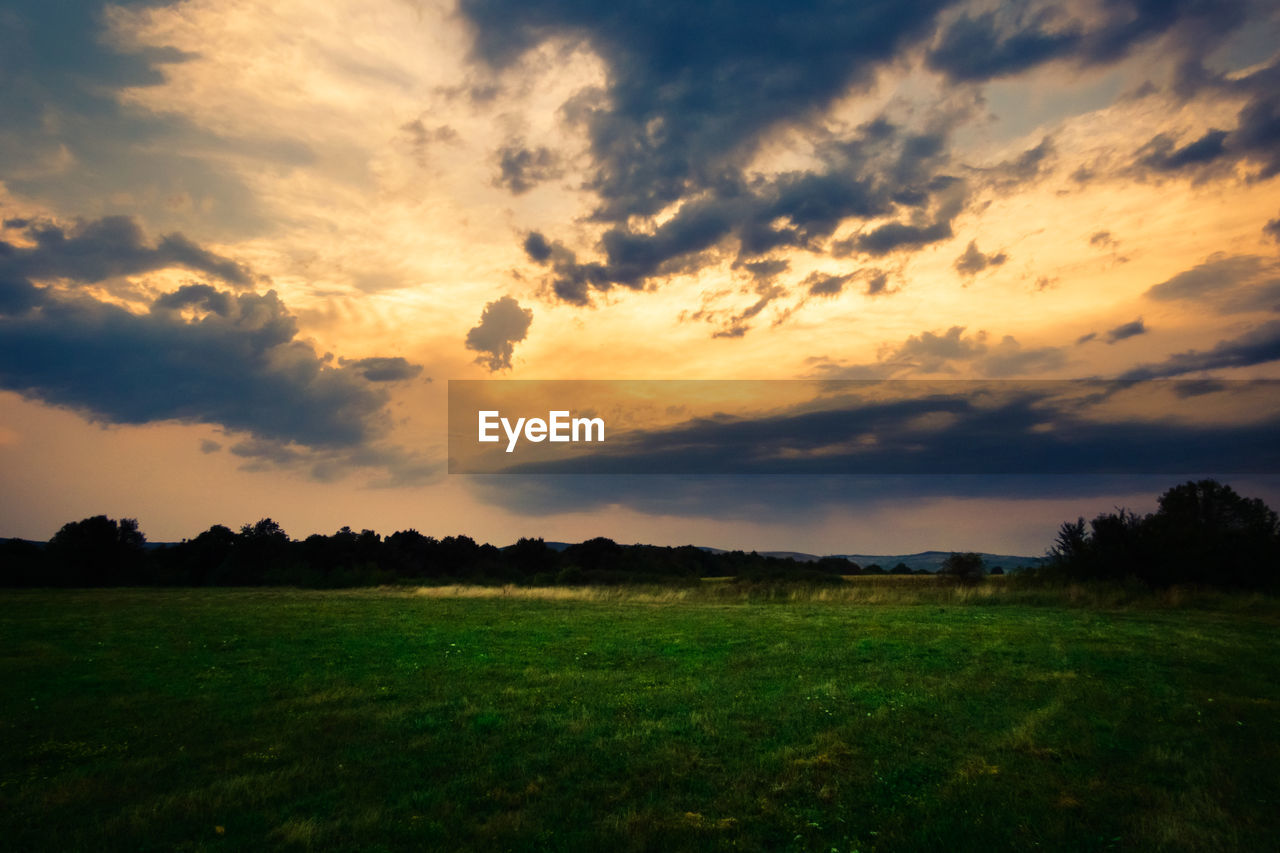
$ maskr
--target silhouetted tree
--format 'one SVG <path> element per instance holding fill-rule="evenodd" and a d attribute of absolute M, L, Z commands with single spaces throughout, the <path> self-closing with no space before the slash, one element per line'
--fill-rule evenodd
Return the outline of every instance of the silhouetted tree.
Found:
<path fill-rule="evenodd" d="M 981 580 L 983 573 L 983 561 L 980 554 L 971 552 L 952 553 L 944 561 L 939 570 L 939 574 L 951 577 L 960 582 L 973 583 Z"/>
<path fill-rule="evenodd" d="M 525 578 L 533 578 L 534 576 L 551 574 L 555 569 L 557 561 L 557 553 L 547 546 L 542 538 L 521 538 L 506 551 L 506 557 L 510 565 L 517 574 Z"/>
<path fill-rule="evenodd" d="M 1083 519 L 1062 525 L 1054 545 L 1049 549 L 1046 575 L 1076 579 L 1119 579 L 1131 577 L 1159 586 L 1181 583 L 1196 583 L 1238 588 L 1268 588 L 1276 586 L 1280 569 L 1280 519 L 1261 500 L 1243 498 L 1230 488 L 1211 479 L 1174 486 L 1161 496 L 1157 513 L 1141 517 L 1125 509 L 1097 516 L 1085 531 Z"/>
<path fill-rule="evenodd" d="M 226 574 L 226 566 L 236 541 L 236 534 L 229 528 L 217 523 L 193 539 L 176 547 L 183 555 L 178 562 L 186 583 L 201 585 L 215 583 Z"/>
<path fill-rule="evenodd" d="M 0 540 L 0 586 L 15 587 L 46 585 L 53 581 L 48 577 L 47 555 L 44 547 L 38 543 L 17 538 Z"/>
<path fill-rule="evenodd" d="M 223 585 L 259 585 L 267 582 L 269 573 L 275 577 L 271 579 L 279 582 L 293 579 L 289 570 L 289 559 L 290 539 L 278 523 L 269 518 L 264 518 L 255 523 L 243 525 L 233 544 L 229 558 L 224 565 L 224 573 L 220 580 Z"/>
<path fill-rule="evenodd" d="M 1172 487 L 1159 498 L 1159 510 L 1148 520 L 1149 534 L 1160 546 L 1160 564 L 1152 579 L 1158 582 L 1190 582 L 1254 588 L 1275 585 L 1280 567 L 1280 518 L 1260 499 L 1242 497 L 1230 487 L 1212 480 L 1201 480 Z"/>
<path fill-rule="evenodd" d="M 54 584 L 72 586 L 102 586 L 136 583 L 141 580 L 145 539 L 135 519 L 125 518 L 118 522 L 102 514 L 64 525 L 49 542 L 48 549 Z"/>

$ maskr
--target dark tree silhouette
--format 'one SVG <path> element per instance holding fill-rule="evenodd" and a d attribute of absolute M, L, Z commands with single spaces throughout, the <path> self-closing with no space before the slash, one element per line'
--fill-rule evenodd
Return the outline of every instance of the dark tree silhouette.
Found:
<path fill-rule="evenodd" d="M 136 519 L 125 518 L 118 522 L 102 514 L 64 525 L 49 542 L 48 549 L 53 574 L 49 581 L 57 585 L 82 586 L 101 586 L 137 583 L 142 581 L 145 537 L 139 530 Z"/>
<path fill-rule="evenodd" d="M 939 570 L 939 574 L 953 578 L 958 582 L 973 583 L 981 580 L 983 573 L 983 561 L 980 554 L 971 552 L 952 553 L 945 560 Z"/>
<path fill-rule="evenodd" d="M 1203 480 L 1172 487 L 1159 498 L 1159 509 L 1153 514 L 1141 517 L 1125 509 L 1097 516 L 1086 531 L 1083 519 L 1063 524 L 1049 553 L 1047 575 L 1075 579 L 1113 579 L 1136 578 L 1155 586 L 1188 583 L 1237 588 L 1274 588 L 1280 578 L 1280 525 L 1277 514 L 1257 498 L 1242 498 L 1232 488 L 1213 480 Z"/>
<path fill-rule="evenodd" d="M 1171 489 L 1159 498 L 1159 509 L 1149 521 L 1150 536 L 1159 542 L 1163 572 L 1176 580 L 1244 587 L 1268 586 L 1274 583 L 1280 567 L 1280 518 L 1258 498 L 1243 498 L 1230 487 L 1211 480 L 1184 483 Z"/>

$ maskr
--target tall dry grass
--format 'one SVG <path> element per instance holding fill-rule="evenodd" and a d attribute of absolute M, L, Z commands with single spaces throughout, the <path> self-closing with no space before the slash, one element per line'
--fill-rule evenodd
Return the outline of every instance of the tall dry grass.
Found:
<path fill-rule="evenodd" d="M 1280 610 L 1280 598 L 1257 593 L 1234 593 L 1202 588 L 1174 587 L 1157 591 L 1137 584 L 1109 583 L 1034 584 L 1014 577 L 990 578 L 969 585 L 938 577 L 856 576 L 837 584 L 740 583 L 729 579 L 711 579 L 689 586 L 565 586 L 531 587 L 510 585 L 496 586 L 458 584 L 413 588 L 410 594 L 430 598 L 539 600 L 653 604 L 682 604 L 819 603 L 858 605 L 1060 606 L 1110 609 L 1130 607 L 1165 609 L 1188 608 L 1255 612 Z"/>

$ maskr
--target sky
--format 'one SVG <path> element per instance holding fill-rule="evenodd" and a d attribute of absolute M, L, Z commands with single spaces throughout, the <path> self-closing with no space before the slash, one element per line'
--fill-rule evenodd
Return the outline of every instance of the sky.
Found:
<path fill-rule="evenodd" d="M 1127 506 L 1143 513 L 1181 479 L 1224 472 L 1135 465 L 1107 471 L 981 463 L 1005 435 L 978 446 L 952 420 L 929 421 L 941 473 L 715 473 L 658 465 L 664 473 L 472 475 L 448 472 L 449 380 L 788 380 L 1091 381 L 1280 379 L 1280 11 L 1274 2 L 1174 0 L 645 3 L 580 0 L 93 2 L 7 0 L 0 14 L 0 535 L 46 540 L 64 523 L 97 514 L 136 518 L 150 541 L 173 541 L 271 516 L 294 538 L 350 527 L 468 536 L 503 546 L 523 536 L 823 553 L 907 553 L 929 549 L 1042 554 L 1063 521 Z M 1265 447 L 1280 421 L 1274 393 L 1240 403 L 1224 392 L 1184 395 L 1215 441 Z M 1115 460 L 1181 429 L 1154 401 L 1107 409 L 1124 427 L 1094 437 Z M 735 417 L 773 443 L 831 427 L 758 409 Z M 1280 505 L 1276 466 L 1242 464 L 1221 476 L 1243 494 Z M 1070 405 L 1036 421 L 1002 421 L 1010 443 L 1067 421 Z M 668 428 L 685 437 L 708 424 L 673 416 Z M 738 439 L 723 430 L 699 434 L 703 448 Z"/>

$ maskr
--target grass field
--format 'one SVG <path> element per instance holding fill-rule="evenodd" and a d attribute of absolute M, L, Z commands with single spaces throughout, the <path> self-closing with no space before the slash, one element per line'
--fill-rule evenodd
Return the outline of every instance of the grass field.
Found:
<path fill-rule="evenodd" d="M 1280 835 L 1280 608 L 1274 599 L 1217 599 L 1175 607 L 1166 599 L 1116 606 L 1080 606 L 993 593 L 908 593 L 887 584 L 857 592 L 781 595 L 779 601 L 698 592 L 197 590 L 9 591 L 0 595 L 0 848 L 20 850 L 440 849 L 445 850 L 1253 850 L 1274 849 Z"/>

